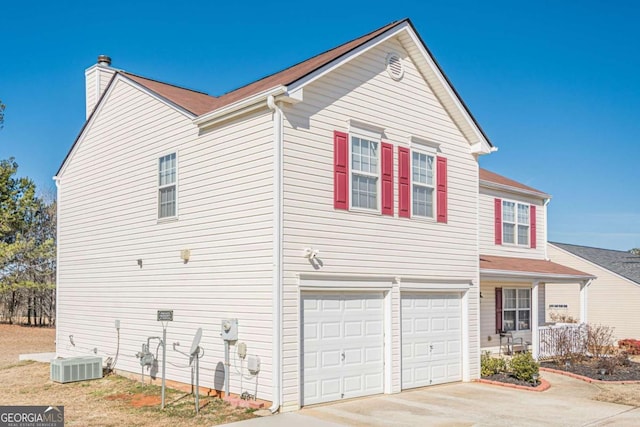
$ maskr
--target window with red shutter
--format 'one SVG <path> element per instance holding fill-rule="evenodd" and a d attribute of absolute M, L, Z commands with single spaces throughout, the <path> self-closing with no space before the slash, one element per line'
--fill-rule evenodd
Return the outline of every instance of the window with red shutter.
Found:
<path fill-rule="evenodd" d="M 410 205 L 411 201 L 410 196 L 410 152 L 408 148 L 398 147 L 398 181 L 399 203 L 399 217 L 410 217 L 411 213 Z"/>
<path fill-rule="evenodd" d="M 532 248 L 536 248 L 536 235 L 537 231 L 536 226 L 536 206 L 532 205 L 530 207 L 530 247 Z"/>
<path fill-rule="evenodd" d="M 447 159 L 443 157 L 438 156 L 436 169 L 437 177 L 437 183 L 436 181 L 437 189 L 437 222 L 446 223 L 448 219 L 447 213 L 448 209 L 447 190 L 448 192 L 447 175 Z"/>
<path fill-rule="evenodd" d="M 497 245 L 502 245 L 502 200 L 497 198 L 494 201 L 494 219 L 495 227 L 494 225 L 495 243 Z"/>
<path fill-rule="evenodd" d="M 349 209 L 349 167 L 348 163 L 349 141 L 348 134 L 334 130 L 334 209 Z"/>
<path fill-rule="evenodd" d="M 394 164 L 393 159 L 393 145 L 388 143 L 383 142 L 381 145 L 381 173 L 382 177 L 381 186 L 381 202 L 382 207 L 381 210 L 383 215 L 394 215 L 393 190 L 393 168 Z"/>

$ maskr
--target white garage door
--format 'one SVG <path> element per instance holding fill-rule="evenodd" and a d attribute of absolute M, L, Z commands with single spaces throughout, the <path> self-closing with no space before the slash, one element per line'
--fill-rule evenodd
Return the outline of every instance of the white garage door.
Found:
<path fill-rule="evenodd" d="M 303 294 L 302 301 L 302 373 L 303 405 L 312 404 L 379 393 L 383 393 L 383 335 L 384 325 L 383 297 L 382 293 L 368 294 Z"/>
<path fill-rule="evenodd" d="M 420 294 L 402 294 L 402 388 L 404 389 L 458 381 L 462 379 L 461 301 L 458 294 L 424 293 Z"/>

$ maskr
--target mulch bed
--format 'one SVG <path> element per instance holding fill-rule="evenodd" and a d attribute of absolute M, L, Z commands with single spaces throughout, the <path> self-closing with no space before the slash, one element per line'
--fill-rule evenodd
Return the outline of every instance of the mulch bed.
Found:
<path fill-rule="evenodd" d="M 554 362 L 542 362 L 540 366 L 546 368 L 550 368 L 575 374 L 597 380 L 604 381 L 640 381 L 640 363 L 633 362 L 629 362 L 628 366 L 616 366 L 613 373 L 602 375 L 598 366 L 598 361 L 594 359 L 589 359 L 582 362 L 573 364 L 569 366 L 562 364 L 557 364 Z"/>
<path fill-rule="evenodd" d="M 540 383 L 534 384 L 533 383 L 520 380 L 508 374 L 504 373 L 499 373 L 489 376 L 485 376 L 481 379 L 504 383 L 517 385 L 525 387 L 529 387 L 533 388 Z"/>

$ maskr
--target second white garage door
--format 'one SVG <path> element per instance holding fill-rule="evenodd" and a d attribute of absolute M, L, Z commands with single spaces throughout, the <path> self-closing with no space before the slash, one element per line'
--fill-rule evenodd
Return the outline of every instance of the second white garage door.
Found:
<path fill-rule="evenodd" d="M 462 342 L 461 301 L 459 294 L 422 293 L 420 294 L 403 294 L 401 307 L 402 325 L 402 388 L 404 389 L 458 381 L 462 380 Z"/>
<path fill-rule="evenodd" d="M 303 399 L 302 404 L 306 405 L 374 394 L 383 393 L 384 363 L 383 352 L 384 322 L 383 297 L 382 293 L 343 293 L 339 294 L 303 294 L 302 299 L 302 381 Z"/>

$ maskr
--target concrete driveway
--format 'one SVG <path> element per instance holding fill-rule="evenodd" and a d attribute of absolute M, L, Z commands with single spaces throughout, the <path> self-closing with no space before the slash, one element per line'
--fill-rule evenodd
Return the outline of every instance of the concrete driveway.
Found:
<path fill-rule="evenodd" d="M 298 412 L 256 419 L 230 424 L 235 427 L 304 426 L 309 427 L 364 426 L 532 426 L 640 426 L 640 408 L 591 400 L 599 393 L 597 386 L 562 376 L 546 373 L 544 377 L 553 385 L 550 390 L 540 393 L 524 391 L 477 383 L 461 383 L 423 388 L 392 395 L 383 395 L 305 408 Z"/>

